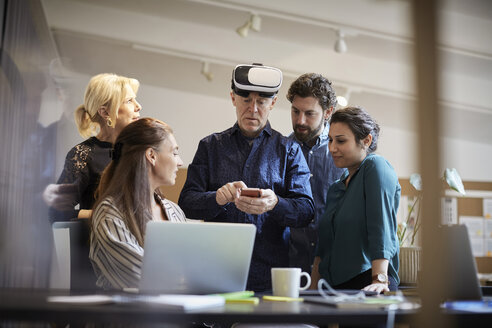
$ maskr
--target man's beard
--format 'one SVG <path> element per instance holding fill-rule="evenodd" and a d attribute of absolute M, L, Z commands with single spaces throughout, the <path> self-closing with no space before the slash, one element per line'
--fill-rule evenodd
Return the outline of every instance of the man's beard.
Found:
<path fill-rule="evenodd" d="M 297 139 L 298 140 L 302 142 L 309 142 L 319 134 L 321 133 L 321 132 L 324 128 L 325 124 L 324 120 L 322 120 L 316 129 L 312 130 L 308 126 L 296 125 L 294 127 L 294 133 Z M 297 128 L 303 128 L 307 129 L 307 133 L 305 133 L 301 134 L 297 132 Z"/>

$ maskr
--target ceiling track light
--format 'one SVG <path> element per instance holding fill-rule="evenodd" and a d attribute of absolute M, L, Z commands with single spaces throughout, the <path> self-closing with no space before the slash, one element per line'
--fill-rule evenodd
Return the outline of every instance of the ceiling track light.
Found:
<path fill-rule="evenodd" d="M 250 18 L 243 25 L 236 29 L 236 32 L 242 37 L 247 37 L 248 33 L 250 29 L 258 33 L 261 29 L 261 17 L 257 14 L 251 13 Z"/>
<path fill-rule="evenodd" d="M 348 87 L 347 88 L 345 94 L 342 96 L 337 96 L 337 105 L 340 107 L 345 107 L 350 104 L 349 103 L 352 91 L 353 91 L 352 88 Z M 353 90 L 356 91 L 358 90 Z"/>
<path fill-rule="evenodd" d="M 345 38 L 345 35 L 342 30 L 339 29 L 336 31 L 337 39 L 335 42 L 334 47 L 335 52 L 339 53 L 343 53 L 347 52 L 347 45 L 344 38 Z"/>
<path fill-rule="evenodd" d="M 338 108 L 340 108 L 348 106 L 350 102 L 350 97 L 352 96 L 352 92 L 358 93 L 359 91 L 360 93 L 360 89 L 357 88 L 347 87 L 347 89 L 343 95 L 344 96 L 337 96 L 337 104 Z"/>
<path fill-rule="evenodd" d="M 250 27 L 253 31 L 258 32 L 262 31 L 261 30 L 261 18 L 258 14 L 252 13 L 250 17 L 251 26 Z"/>
<path fill-rule="evenodd" d="M 251 24 L 252 23 L 248 20 L 244 25 L 236 29 L 236 32 L 242 37 L 247 37 Z"/>
<path fill-rule="evenodd" d="M 340 107 L 344 107 L 347 106 L 348 102 L 348 99 L 346 97 L 342 96 L 338 96 L 336 97 L 337 99 L 337 103 Z"/>
<path fill-rule="evenodd" d="M 212 81 L 214 76 L 212 72 L 210 72 L 209 65 L 209 63 L 205 61 L 202 62 L 201 74 L 205 76 L 205 77 L 209 82 Z"/>

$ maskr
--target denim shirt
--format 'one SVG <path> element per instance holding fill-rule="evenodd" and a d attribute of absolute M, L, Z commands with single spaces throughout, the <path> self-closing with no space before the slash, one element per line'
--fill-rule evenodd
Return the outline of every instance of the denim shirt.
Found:
<path fill-rule="evenodd" d="M 310 181 L 315 207 L 316 214 L 314 219 L 310 226 L 314 228 L 317 228 L 319 220 L 324 212 L 326 203 L 326 198 L 328 189 L 335 181 L 339 179 L 346 169 L 336 167 L 330 152 L 328 142 L 329 124 L 326 125 L 316 142 L 316 144 L 311 147 L 307 145 L 307 144 L 296 139 L 294 133 L 289 134 L 289 138 L 296 140 L 301 146 L 302 151 L 304 155 L 311 173 Z"/>
<path fill-rule="evenodd" d="M 284 242 L 282 237 L 286 227 L 304 227 L 313 219 L 314 207 L 309 180 L 310 173 L 304 157 L 298 144 L 290 140 L 271 128 L 270 123 L 267 124 L 258 137 L 250 139 L 243 136 L 236 122 L 233 127 L 222 132 L 213 134 L 201 140 L 192 163 L 189 165 L 187 179 L 179 198 L 179 205 L 184 211 L 188 218 L 201 219 L 208 221 L 240 223 L 253 223 L 257 230 L 247 288 L 257 291 L 271 289 L 271 267 L 288 267 L 288 245 Z M 278 203 L 271 211 L 258 215 L 247 214 L 238 210 L 232 202 L 220 207 L 216 201 L 216 191 L 226 183 L 242 180 L 247 186 L 273 190 L 278 198 Z"/>
<path fill-rule="evenodd" d="M 289 240 L 290 244 L 289 257 L 290 266 L 295 267 L 299 267 L 310 274 L 318 238 L 318 223 L 325 209 L 327 192 L 331 184 L 338 180 L 346 169 L 336 167 L 329 151 L 328 140 L 329 124 L 326 124 L 322 132 L 312 147 L 296 139 L 295 134 L 292 132 L 289 138 L 296 141 L 300 145 L 311 172 L 310 181 L 315 207 L 315 215 L 308 227 L 296 229 L 290 229 L 290 235 Z"/>
<path fill-rule="evenodd" d="M 385 259 L 389 260 L 388 275 L 394 278 L 397 284 L 399 283 L 398 273 L 399 265 L 399 245 L 396 231 L 397 227 L 396 214 L 398 209 L 401 191 L 396 173 L 391 165 L 381 156 L 374 154 L 369 154 L 362 162 L 346 188 L 345 181 L 349 172 L 345 172 L 341 179 L 331 186 L 328 193 L 326 210 L 319 223 L 319 242 L 316 256 L 320 256 L 319 272 L 322 278 L 326 279 L 330 285 L 339 285 L 372 268 L 372 261 L 376 259 Z"/>

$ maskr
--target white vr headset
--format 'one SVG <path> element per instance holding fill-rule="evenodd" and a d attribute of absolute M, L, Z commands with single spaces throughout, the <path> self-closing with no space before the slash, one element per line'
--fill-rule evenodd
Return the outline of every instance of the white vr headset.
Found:
<path fill-rule="evenodd" d="M 242 64 L 236 66 L 232 74 L 232 88 L 237 95 L 247 97 L 250 92 L 258 92 L 261 97 L 274 97 L 280 88 L 282 81 L 282 73 L 279 69 L 272 67 L 264 66 L 260 64 L 256 64 L 248 65 Z"/>

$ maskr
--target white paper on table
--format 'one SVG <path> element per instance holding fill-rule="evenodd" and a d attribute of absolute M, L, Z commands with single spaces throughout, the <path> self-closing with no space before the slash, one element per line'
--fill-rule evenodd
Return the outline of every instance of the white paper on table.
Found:
<path fill-rule="evenodd" d="M 47 298 L 48 302 L 56 303 L 73 304 L 87 304 L 94 305 L 114 303 L 113 297 L 109 295 L 71 295 L 69 296 L 51 296 Z"/>
<path fill-rule="evenodd" d="M 50 279 L 50 288 L 57 289 L 70 289 L 70 280 L 71 276 L 70 265 L 71 258 L 70 257 L 70 239 L 69 228 L 58 228 L 53 230 L 54 248 L 53 252 Z"/>
<path fill-rule="evenodd" d="M 148 296 L 139 296 L 138 301 L 145 303 L 158 305 L 164 307 L 176 307 L 185 310 L 193 310 L 206 308 L 211 307 L 219 307 L 224 305 L 225 301 L 224 297 L 217 295 L 190 295 L 160 294 L 162 295 Z"/>
<path fill-rule="evenodd" d="M 223 296 L 215 295 L 175 295 L 171 294 L 153 295 L 96 295 L 80 295 L 58 296 L 52 296 L 47 298 L 47 302 L 70 304 L 81 304 L 94 305 L 114 303 L 129 305 L 138 304 L 146 304 L 152 306 L 156 306 L 165 309 L 194 310 L 212 307 L 219 307 L 224 306 L 225 300 Z"/>

